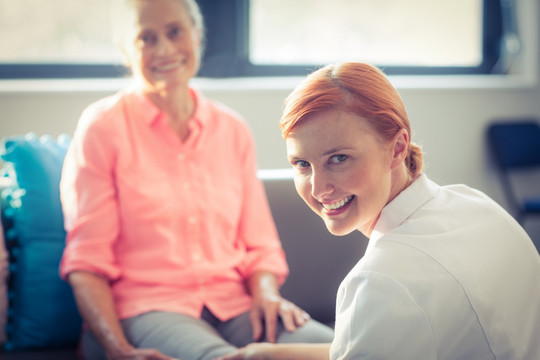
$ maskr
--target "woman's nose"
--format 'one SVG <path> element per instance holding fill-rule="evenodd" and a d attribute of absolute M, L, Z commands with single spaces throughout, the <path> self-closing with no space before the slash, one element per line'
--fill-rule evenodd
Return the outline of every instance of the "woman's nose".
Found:
<path fill-rule="evenodd" d="M 311 195 L 316 199 L 320 200 L 326 195 L 330 193 L 334 190 L 331 180 L 330 176 L 323 171 L 313 171 L 311 175 Z"/>
<path fill-rule="evenodd" d="M 157 48 L 157 54 L 162 55 L 167 55 L 172 52 L 174 48 L 173 44 L 170 40 L 165 37 L 163 37 L 158 39 Z"/>

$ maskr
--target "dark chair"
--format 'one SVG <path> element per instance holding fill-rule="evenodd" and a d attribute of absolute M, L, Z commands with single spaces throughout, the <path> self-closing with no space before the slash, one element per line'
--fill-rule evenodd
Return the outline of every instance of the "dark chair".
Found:
<path fill-rule="evenodd" d="M 540 181 L 536 186 L 538 196 L 519 196 L 520 190 L 513 177 L 518 173 L 523 174 L 530 171 L 533 175 L 536 171 L 540 172 L 540 126 L 539 122 L 533 119 L 515 119 L 517 120 L 497 121 L 489 125 L 488 130 L 488 139 L 491 151 L 499 172 L 504 193 L 510 206 L 514 208 L 516 220 L 521 223 L 524 221 L 526 216 L 534 214 L 540 214 Z"/>

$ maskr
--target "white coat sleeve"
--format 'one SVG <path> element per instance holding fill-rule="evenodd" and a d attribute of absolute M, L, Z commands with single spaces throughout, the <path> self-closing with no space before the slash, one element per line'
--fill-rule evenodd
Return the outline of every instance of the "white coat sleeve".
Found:
<path fill-rule="evenodd" d="M 409 293 L 406 288 L 388 276 L 372 272 L 361 272 L 345 279 L 338 291 L 336 318 L 335 338 L 330 351 L 330 360 L 385 359 L 417 360 L 421 359 L 428 360 L 437 358 L 435 342 L 429 320 L 426 314 Z"/>

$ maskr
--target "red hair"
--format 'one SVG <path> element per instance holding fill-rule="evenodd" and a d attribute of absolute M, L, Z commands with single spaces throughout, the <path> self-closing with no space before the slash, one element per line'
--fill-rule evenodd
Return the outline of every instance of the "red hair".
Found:
<path fill-rule="evenodd" d="M 350 62 L 336 65 L 328 65 L 312 73 L 286 98 L 284 110 L 279 126 L 285 139 L 295 125 L 302 121 L 312 114 L 331 109 L 340 109 L 352 113 L 367 120 L 383 140 L 391 141 L 401 129 L 405 129 L 409 135 L 409 142 L 411 133 L 410 123 L 401 97 L 382 71 L 373 66 L 363 63 L 354 63 Z M 421 148 L 412 143 L 408 143 L 409 152 L 405 162 L 408 172 L 414 177 L 421 172 L 423 165 Z"/>

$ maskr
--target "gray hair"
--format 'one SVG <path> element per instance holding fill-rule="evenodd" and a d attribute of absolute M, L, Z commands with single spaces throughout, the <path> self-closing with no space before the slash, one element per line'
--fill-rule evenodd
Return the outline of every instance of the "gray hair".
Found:
<path fill-rule="evenodd" d="M 118 44 L 122 38 L 123 25 L 121 20 L 122 18 L 122 14 L 126 12 L 126 7 L 137 0 L 116 0 L 112 3 L 111 10 L 111 15 L 113 35 L 113 41 Z M 178 0 L 182 1 L 188 11 L 189 15 L 195 28 L 200 32 L 203 45 L 205 42 L 205 29 L 203 17 L 199 6 L 195 0 Z"/>
<path fill-rule="evenodd" d="M 202 14 L 199 6 L 195 0 L 182 0 L 184 3 L 187 9 L 188 9 L 189 15 L 194 25 L 201 33 L 202 34 L 204 34 L 205 30 L 205 28 Z"/>

